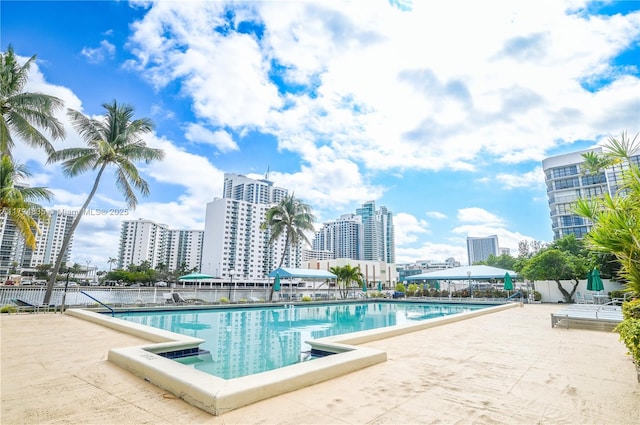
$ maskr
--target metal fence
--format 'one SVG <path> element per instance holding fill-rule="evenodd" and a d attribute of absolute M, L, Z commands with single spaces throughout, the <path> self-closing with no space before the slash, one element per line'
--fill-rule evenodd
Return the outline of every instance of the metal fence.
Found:
<path fill-rule="evenodd" d="M 199 288 L 195 287 L 177 288 L 142 287 L 138 288 L 102 287 L 71 287 L 66 290 L 61 287 L 54 287 L 49 304 L 56 306 L 62 305 L 63 296 L 66 306 L 88 307 L 97 305 L 96 301 L 82 293 L 83 292 L 105 304 L 114 306 L 127 305 L 141 305 L 164 304 L 172 291 L 180 294 L 182 298 L 190 302 L 209 303 L 218 303 L 223 297 L 230 302 L 257 301 L 264 301 L 269 299 L 270 288 Z M 0 305 L 16 305 L 12 300 L 17 299 L 38 306 L 43 304 L 46 288 L 42 286 L 34 287 L 26 287 L 0 286 Z M 304 291 L 295 289 L 274 294 L 273 301 L 284 301 L 301 300 L 305 294 L 313 299 L 336 299 L 336 290 L 314 289 L 310 292 L 308 288 Z"/>

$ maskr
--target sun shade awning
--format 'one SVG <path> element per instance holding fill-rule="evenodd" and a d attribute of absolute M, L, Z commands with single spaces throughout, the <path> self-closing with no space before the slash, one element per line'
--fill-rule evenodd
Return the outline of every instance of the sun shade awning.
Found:
<path fill-rule="evenodd" d="M 267 277 L 273 278 L 278 275 L 282 278 L 301 278 L 324 279 L 335 279 L 338 277 L 336 275 L 330 272 L 325 270 L 309 269 L 287 268 L 278 268 L 269 273 Z"/>
<path fill-rule="evenodd" d="M 518 274 L 514 271 L 483 265 L 477 265 L 473 266 L 465 266 L 435 271 L 406 277 L 403 279 L 407 281 L 416 280 L 468 280 L 466 279 L 479 280 L 503 279 L 508 272 L 511 278 L 517 278 Z"/>

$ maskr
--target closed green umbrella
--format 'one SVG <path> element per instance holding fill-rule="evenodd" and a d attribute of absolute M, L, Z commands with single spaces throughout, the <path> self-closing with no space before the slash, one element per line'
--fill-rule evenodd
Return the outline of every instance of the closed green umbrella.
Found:
<path fill-rule="evenodd" d="M 280 280 L 279 272 L 278 274 L 277 272 L 274 281 L 274 291 L 280 291 L 281 287 Z"/>
<path fill-rule="evenodd" d="M 439 291 L 440 289 L 440 284 L 438 280 L 435 280 L 434 283 L 434 288 Z"/>
<path fill-rule="evenodd" d="M 594 268 L 588 275 L 587 290 L 599 292 L 604 290 L 604 286 L 598 269 Z"/>
<path fill-rule="evenodd" d="M 377 287 L 379 292 L 381 292 L 383 288 L 382 287 L 382 282 L 380 281 L 379 280 L 378 285 Z"/>
<path fill-rule="evenodd" d="M 363 282 L 362 291 L 366 293 L 367 291 L 367 286 L 366 282 Z"/>
<path fill-rule="evenodd" d="M 504 278 L 504 288 L 507 292 L 508 296 L 509 295 L 509 291 L 514 289 L 512 279 L 508 272 L 506 272 Z"/>

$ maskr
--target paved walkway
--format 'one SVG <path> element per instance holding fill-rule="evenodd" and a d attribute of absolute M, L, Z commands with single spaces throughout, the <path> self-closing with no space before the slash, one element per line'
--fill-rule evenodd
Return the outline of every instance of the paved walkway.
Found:
<path fill-rule="evenodd" d="M 20 424 L 324 424 L 633 424 L 640 423 L 640 389 L 634 367 L 617 335 L 605 332 L 550 328 L 550 313 L 562 310 L 559 305 L 527 305 L 517 308 L 367 344 L 388 351 L 388 361 L 348 375 L 267 400 L 215 417 L 197 409 L 108 362 L 106 358 L 108 349 L 142 343 L 139 339 L 76 318 L 55 314 L 0 315 L 0 421 L 3 425 Z"/>

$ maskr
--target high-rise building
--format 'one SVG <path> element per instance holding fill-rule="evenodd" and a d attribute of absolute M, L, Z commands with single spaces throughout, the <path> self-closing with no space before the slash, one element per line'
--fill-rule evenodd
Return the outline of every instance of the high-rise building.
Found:
<path fill-rule="evenodd" d="M 33 271 L 37 266 L 56 263 L 64 239 L 69 233 L 75 215 L 73 211 L 59 210 L 49 210 L 48 215 L 48 220 L 44 221 L 34 216 L 40 232 L 35 234 L 36 246 L 34 250 L 27 246 L 24 238 L 17 230 L 14 223 L 4 214 L 0 215 L 0 279 L 6 278 L 11 270 L 28 270 Z M 70 254 L 73 244 L 73 236 L 68 247 L 64 254 L 63 264 L 70 260 Z"/>
<path fill-rule="evenodd" d="M 361 217 L 363 228 L 363 259 L 373 261 L 383 261 L 387 263 L 395 263 L 395 239 L 392 213 L 384 206 L 376 210 L 374 201 L 368 201 L 356 210 L 356 215 Z"/>
<path fill-rule="evenodd" d="M 492 235 L 485 237 L 467 237 L 468 264 L 472 265 L 477 262 L 484 261 L 491 255 L 498 256 L 499 250 L 498 238 L 497 235 Z"/>
<path fill-rule="evenodd" d="M 167 225 L 156 223 L 150 220 L 139 219 L 123 221 L 121 231 L 118 258 L 118 268 L 124 268 L 131 264 L 139 265 L 146 261 L 153 268 L 163 265 L 170 271 L 177 270 L 184 264 L 187 269 L 199 269 L 200 265 L 203 231 L 199 230 L 177 230 L 169 229 Z"/>
<path fill-rule="evenodd" d="M 316 251 L 328 251 L 332 253 L 332 258 L 349 258 L 357 260 L 364 259 L 363 247 L 364 229 L 362 222 L 361 217 L 354 214 L 344 214 L 337 220 L 325 223 L 320 230 L 316 232 L 313 242 L 313 249 Z"/>
<path fill-rule="evenodd" d="M 610 167 L 602 172 L 595 174 L 586 171 L 583 166 L 584 162 L 583 154 L 590 152 L 602 155 L 602 148 L 598 147 L 591 149 L 550 157 L 543 160 L 542 165 L 545 176 L 554 241 L 572 233 L 580 240 L 591 229 L 592 223 L 588 220 L 575 214 L 574 210 L 575 202 L 579 199 L 589 199 L 600 196 L 605 193 L 613 195 L 619 190 L 622 176 L 622 170 L 627 166 L 624 162 Z M 629 159 L 636 165 L 640 164 L 640 154 L 636 154 Z"/>
<path fill-rule="evenodd" d="M 177 230 L 167 229 L 165 239 L 165 252 L 164 263 L 168 270 L 175 270 L 180 269 L 184 264 L 188 270 L 196 268 L 200 269 L 201 263 L 202 247 L 204 234 L 204 230 Z"/>
<path fill-rule="evenodd" d="M 286 189 L 275 187 L 271 181 L 265 179 L 255 180 L 242 175 L 226 173 L 222 198 L 216 198 L 207 204 L 206 211 L 201 272 L 218 277 L 228 278 L 232 275 L 239 279 L 262 279 L 279 265 L 284 253 L 283 267 L 300 267 L 302 258 L 302 244 L 289 247 L 285 253 L 285 234 L 272 244 L 269 245 L 270 229 L 262 230 L 261 225 L 265 219 L 267 210 L 283 199 L 289 193 Z"/>

